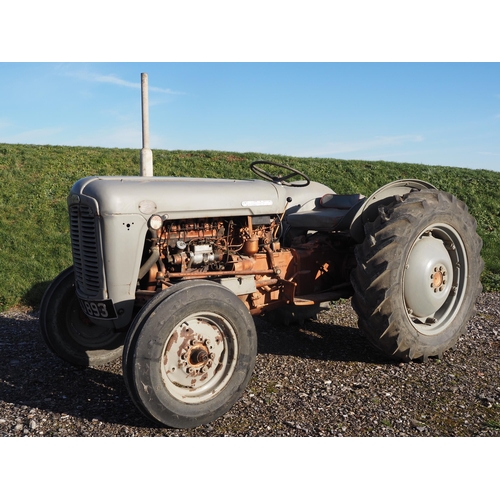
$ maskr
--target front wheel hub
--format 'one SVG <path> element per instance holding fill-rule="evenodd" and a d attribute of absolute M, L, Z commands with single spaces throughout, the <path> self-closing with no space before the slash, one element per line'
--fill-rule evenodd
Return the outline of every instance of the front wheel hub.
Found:
<path fill-rule="evenodd" d="M 201 346 L 199 347 L 192 348 L 189 357 L 190 364 L 195 365 L 201 365 L 208 361 L 209 357 L 207 349 Z"/>

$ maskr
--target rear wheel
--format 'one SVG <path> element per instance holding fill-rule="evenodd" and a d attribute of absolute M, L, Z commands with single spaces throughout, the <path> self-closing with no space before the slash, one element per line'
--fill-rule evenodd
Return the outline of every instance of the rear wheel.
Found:
<path fill-rule="evenodd" d="M 74 275 L 73 267 L 70 267 L 57 276 L 48 287 L 42 299 L 40 309 L 40 330 L 43 338 L 50 350 L 62 359 L 74 365 L 81 366 L 95 366 L 105 364 L 121 356 L 125 333 L 116 331 L 112 326 L 94 325 L 83 312 L 75 292 Z"/>
<path fill-rule="evenodd" d="M 473 313 L 476 299 L 481 291 L 480 276 L 484 264 L 480 256 L 482 242 L 476 232 L 476 222 L 468 212 L 466 205 L 450 194 L 435 190 L 423 190 L 408 194 L 386 207 L 380 207 L 378 219 L 365 225 L 365 240 L 356 249 L 357 268 L 352 273 L 351 279 L 355 292 L 352 303 L 358 315 L 359 328 L 374 345 L 393 358 L 402 360 L 425 359 L 430 356 L 440 356 L 444 351 L 453 346 L 464 331 L 468 320 Z"/>
<path fill-rule="evenodd" d="M 257 346 L 256 330 L 252 317 L 239 298 L 220 284 L 199 280 L 176 285 L 157 296 L 139 312 L 130 328 L 125 344 L 123 359 L 123 369 L 126 386 L 133 401 L 142 413 L 156 422 L 170 427 L 185 428 L 195 427 L 212 421 L 228 411 L 240 397 L 248 384 L 254 368 Z"/>

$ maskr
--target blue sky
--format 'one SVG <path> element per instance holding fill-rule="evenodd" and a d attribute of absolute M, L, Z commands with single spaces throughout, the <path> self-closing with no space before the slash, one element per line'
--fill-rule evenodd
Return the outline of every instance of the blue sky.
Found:
<path fill-rule="evenodd" d="M 0 63 L 0 143 L 41 144 L 141 148 L 140 74 L 148 73 L 149 85 L 151 149 L 208 149 L 229 151 L 271 153 L 295 156 L 394 161 L 500 170 L 500 63 L 135 63 L 5 63 Z"/>
<path fill-rule="evenodd" d="M 20 0 L 3 5 L 2 15 L 5 20 L 0 31 L 0 142 L 15 143 L 141 148 L 140 73 L 149 74 L 151 149 L 204 149 L 367 160 L 381 160 L 500 170 L 500 66 L 496 4 L 490 0 L 475 0 L 473 6 L 448 0 L 421 0 L 414 2 L 391 0 L 344 2 L 317 0 L 294 4 L 283 0 L 255 0 L 250 4 L 224 0 L 179 2 L 143 0 L 139 6 L 92 0 L 69 12 L 63 0 Z"/>

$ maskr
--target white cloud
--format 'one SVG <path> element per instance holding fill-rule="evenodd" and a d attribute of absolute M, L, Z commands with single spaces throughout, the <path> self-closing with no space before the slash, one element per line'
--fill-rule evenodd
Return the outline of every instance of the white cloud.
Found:
<path fill-rule="evenodd" d="M 127 81 L 114 75 L 103 75 L 94 73 L 90 73 L 86 71 L 79 71 L 75 72 L 68 72 L 64 75 L 87 81 L 110 84 L 114 85 L 127 87 L 137 89 L 141 89 L 141 84 L 137 82 L 133 82 Z M 167 88 L 162 88 L 148 85 L 149 91 L 163 93 L 173 95 L 181 95 L 185 92 L 171 90 Z"/>

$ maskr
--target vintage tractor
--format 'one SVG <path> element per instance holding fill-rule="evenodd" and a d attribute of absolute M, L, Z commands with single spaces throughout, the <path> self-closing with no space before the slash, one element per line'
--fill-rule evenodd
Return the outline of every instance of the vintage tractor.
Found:
<path fill-rule="evenodd" d="M 340 195 L 290 166 L 263 160 L 251 162 L 250 169 L 259 179 L 234 180 L 197 178 L 153 177 L 147 106 L 147 74 L 142 73 L 143 143 L 140 177 L 86 177 L 75 183 L 68 197 L 73 265 L 56 277 L 45 292 L 40 309 L 40 329 L 45 342 L 54 353 L 71 364 L 87 366 L 104 364 L 122 356 L 123 376 L 131 398 L 141 412 L 159 424 L 186 429 L 207 423 L 227 412 L 243 393 L 252 375 L 257 349 L 257 334 L 252 316 L 275 310 L 286 321 L 313 316 L 321 304 L 351 296 L 361 332 L 390 358 L 406 361 L 438 356 L 454 345 L 466 327 L 481 289 L 481 240 L 476 233 L 476 223 L 464 203 L 420 180 L 400 180 L 387 184 L 367 198 L 359 194 Z"/>
<path fill-rule="evenodd" d="M 288 319 L 309 317 L 320 304 L 351 296 L 361 332 L 377 347 L 395 360 L 421 360 L 441 354 L 454 345 L 465 329 L 481 289 L 481 241 L 476 232 L 476 223 L 463 202 L 421 180 L 399 180 L 386 185 L 370 196 L 338 194 L 291 167 L 267 161 L 253 161 L 249 169 L 261 179 L 238 180 L 166 177 L 87 177 L 76 182 L 68 197 L 73 266 L 62 272 L 48 288 L 41 303 L 40 328 L 47 345 L 57 356 L 76 365 L 102 365 L 122 355 L 124 380 L 132 400 L 144 415 L 166 426 L 189 428 L 210 422 L 228 411 L 243 393 L 252 374 L 257 350 L 257 334 L 252 316 L 276 309 Z"/>

